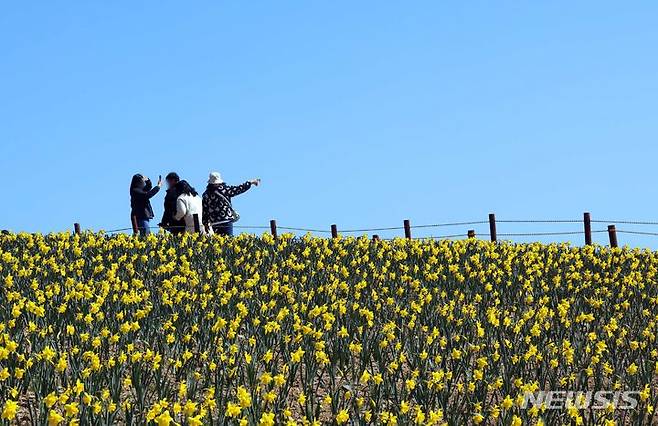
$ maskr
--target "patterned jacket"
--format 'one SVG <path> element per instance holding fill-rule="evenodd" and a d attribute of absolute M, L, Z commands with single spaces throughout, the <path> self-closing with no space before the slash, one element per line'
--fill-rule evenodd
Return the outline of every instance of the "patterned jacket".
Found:
<path fill-rule="evenodd" d="M 203 195 L 203 224 L 214 224 L 218 222 L 232 222 L 236 220 L 233 214 L 233 210 L 231 204 L 231 198 L 244 192 L 251 188 L 251 182 L 246 182 L 240 185 L 232 186 L 224 183 L 212 185 L 208 185 L 206 190 Z"/>

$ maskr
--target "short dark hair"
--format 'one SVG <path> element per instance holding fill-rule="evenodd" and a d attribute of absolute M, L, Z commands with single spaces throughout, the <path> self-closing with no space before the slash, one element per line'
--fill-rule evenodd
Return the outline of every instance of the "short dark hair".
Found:
<path fill-rule="evenodd" d="M 179 175 L 178 174 L 174 172 L 169 172 L 171 173 L 167 174 L 165 179 L 168 180 L 173 180 L 177 182 L 180 181 Z"/>

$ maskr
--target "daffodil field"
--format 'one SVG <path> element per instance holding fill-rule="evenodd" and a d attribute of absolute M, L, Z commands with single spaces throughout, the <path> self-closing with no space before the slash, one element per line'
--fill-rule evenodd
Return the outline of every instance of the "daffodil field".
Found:
<path fill-rule="evenodd" d="M 561 244 L 517 244 L 476 241 L 372 241 L 366 238 L 335 238 L 250 236 L 222 237 L 152 235 L 146 238 L 85 234 L 9 234 L 0 236 L 0 403 L 2 422 L 9 424 L 305 425 L 312 424 L 456 425 L 473 424 L 537 425 L 546 424 L 656 424 L 658 368 L 658 252 L 590 246 L 582 248 Z M 568 401 L 564 409 L 522 405 L 526 394 L 538 391 L 637 390 L 637 407 L 624 411 L 611 402 L 603 409 L 579 408 L 577 401 Z"/>

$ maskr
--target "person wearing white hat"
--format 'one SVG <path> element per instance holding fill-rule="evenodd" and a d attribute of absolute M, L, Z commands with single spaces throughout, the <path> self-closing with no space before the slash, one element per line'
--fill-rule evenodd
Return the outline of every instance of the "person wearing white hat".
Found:
<path fill-rule="evenodd" d="M 234 186 L 226 184 L 222 178 L 220 172 L 211 172 L 209 176 L 207 188 L 203 195 L 203 224 L 212 228 L 215 234 L 226 235 L 233 236 L 233 223 L 239 220 L 239 214 L 233 209 L 232 205 L 231 198 L 247 191 L 253 186 L 258 186 L 260 183 L 260 179 L 254 179 L 247 181 L 242 184 Z"/>

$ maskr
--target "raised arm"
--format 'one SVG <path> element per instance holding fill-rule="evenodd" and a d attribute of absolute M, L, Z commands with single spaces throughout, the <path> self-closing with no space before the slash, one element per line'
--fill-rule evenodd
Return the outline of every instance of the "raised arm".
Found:
<path fill-rule="evenodd" d="M 237 195 L 239 195 L 245 192 L 249 189 L 250 189 L 252 185 L 252 181 L 248 181 L 242 184 L 233 186 L 229 185 L 226 186 L 226 192 L 228 197 L 233 197 Z"/>
<path fill-rule="evenodd" d="M 144 188 L 133 188 L 132 193 L 136 196 L 140 198 L 150 199 L 159 192 L 161 186 L 157 185 L 155 187 L 151 187 L 150 179 Z"/>

